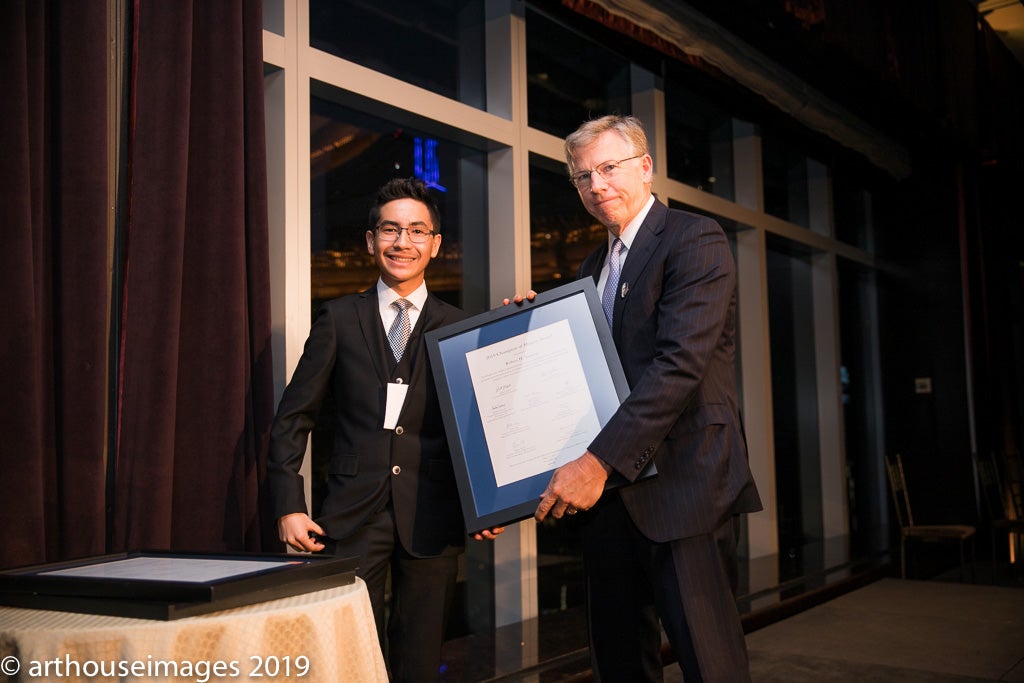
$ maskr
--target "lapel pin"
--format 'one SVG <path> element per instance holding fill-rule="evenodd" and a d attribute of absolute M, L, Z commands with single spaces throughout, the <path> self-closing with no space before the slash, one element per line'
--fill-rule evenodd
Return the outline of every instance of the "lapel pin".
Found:
<path fill-rule="evenodd" d="M 622 284 L 621 291 L 621 297 L 624 298 L 627 296 L 629 290 L 629 286 L 628 282 Z"/>

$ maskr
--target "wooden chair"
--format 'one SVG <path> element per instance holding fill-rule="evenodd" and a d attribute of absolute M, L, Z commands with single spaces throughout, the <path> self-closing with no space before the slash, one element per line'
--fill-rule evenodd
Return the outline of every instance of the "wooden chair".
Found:
<path fill-rule="evenodd" d="M 901 577 L 906 579 L 906 547 L 908 539 L 915 539 L 925 542 L 955 541 L 959 543 L 960 560 L 960 576 L 963 581 L 965 564 L 964 543 L 970 540 L 972 580 L 974 576 L 974 539 L 976 531 L 975 526 L 956 524 L 927 525 L 916 524 L 913 517 L 901 456 L 897 454 L 894 461 L 886 457 L 886 465 L 890 487 L 894 502 L 898 521 L 901 531 L 900 557 L 901 561 Z"/>
<path fill-rule="evenodd" d="M 1009 574 L 1013 575 L 1013 564 L 1020 559 L 1022 540 L 1024 536 L 1024 515 L 1019 507 L 1020 491 L 1020 473 L 1014 469 L 1019 467 L 1012 456 L 1004 459 L 1002 469 L 994 453 L 988 457 L 974 456 L 977 475 L 988 517 L 992 545 L 993 581 L 996 577 L 996 532 L 1005 532 L 1007 536 L 1007 546 L 1010 553 L 1009 562 Z M 1008 476 L 1004 478 L 1004 470 Z"/>
<path fill-rule="evenodd" d="M 1007 499 L 1008 503 L 1008 509 L 1013 511 L 1017 519 L 1024 518 L 1024 458 L 1019 451 L 1003 455 L 1003 459 L 1005 476 L 1002 481 L 1009 495 Z"/>

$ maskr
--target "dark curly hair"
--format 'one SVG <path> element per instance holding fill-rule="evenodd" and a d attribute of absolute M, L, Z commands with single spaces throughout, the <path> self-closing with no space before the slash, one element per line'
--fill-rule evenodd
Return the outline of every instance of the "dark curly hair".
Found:
<path fill-rule="evenodd" d="M 374 204 L 369 211 L 369 228 L 372 232 L 379 222 L 381 206 L 395 200 L 408 198 L 421 202 L 426 206 L 429 212 L 433 230 L 436 234 L 440 232 L 440 218 L 438 206 L 427 185 L 421 180 L 416 177 L 391 179 L 378 190 Z"/>

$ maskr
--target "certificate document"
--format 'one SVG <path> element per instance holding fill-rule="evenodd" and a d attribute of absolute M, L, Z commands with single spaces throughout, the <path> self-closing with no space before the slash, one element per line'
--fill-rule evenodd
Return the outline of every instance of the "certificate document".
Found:
<path fill-rule="evenodd" d="M 496 482 L 499 487 L 523 480 L 554 469 L 580 456 L 601 428 L 597 412 L 568 319 L 558 321 L 474 350 L 465 355 Z"/>
<path fill-rule="evenodd" d="M 137 580 L 181 582 L 210 582 L 282 567 L 282 561 L 277 559 L 265 561 L 218 559 L 214 558 L 206 559 L 176 557 L 135 557 L 120 560 L 64 569 L 48 571 L 40 575 Z"/>
<path fill-rule="evenodd" d="M 583 278 L 539 294 L 531 304 L 501 306 L 424 334 L 468 534 L 532 517 L 555 469 L 581 456 L 628 396 L 629 388 L 592 278 Z M 632 482 L 613 472 L 604 486 L 612 489 Z M 637 479 L 656 475 L 653 461 Z"/>

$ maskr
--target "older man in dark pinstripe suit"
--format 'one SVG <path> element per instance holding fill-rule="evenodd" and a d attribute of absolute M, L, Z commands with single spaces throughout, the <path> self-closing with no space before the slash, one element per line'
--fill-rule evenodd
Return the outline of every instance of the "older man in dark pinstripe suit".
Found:
<path fill-rule="evenodd" d="M 662 680 L 659 620 L 670 640 L 687 682 L 750 680 L 747 652 L 735 600 L 738 515 L 762 509 L 748 464 L 746 444 L 739 413 L 734 368 L 735 266 L 725 234 L 715 220 L 666 207 L 651 194 L 653 164 L 641 123 L 633 117 L 609 116 L 586 123 L 565 140 L 569 174 L 587 210 L 609 230 L 609 241 L 583 262 L 578 277 L 593 277 L 598 284 L 631 393 L 581 457 L 556 470 L 539 506 L 535 518 L 578 514 L 583 536 L 592 659 L 598 680 L 610 683 Z M 605 479 L 613 469 L 632 482 L 653 457 L 660 474 L 621 489 L 604 492 Z"/>

